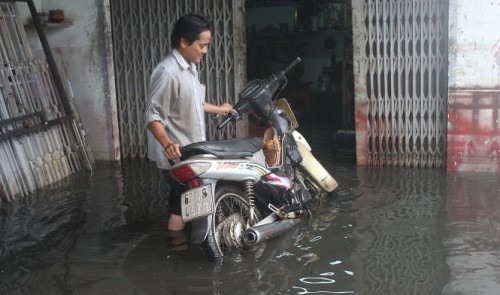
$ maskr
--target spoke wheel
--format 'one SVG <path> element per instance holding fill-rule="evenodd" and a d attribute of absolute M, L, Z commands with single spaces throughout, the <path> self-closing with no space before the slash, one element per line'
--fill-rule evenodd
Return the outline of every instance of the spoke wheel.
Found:
<path fill-rule="evenodd" d="M 244 248 L 243 235 L 246 229 L 250 226 L 249 222 L 250 218 L 249 205 L 245 194 L 241 189 L 231 186 L 222 186 L 216 190 L 215 197 L 215 213 L 212 217 L 212 224 L 210 228 L 205 242 L 207 247 L 208 253 L 211 258 L 218 259 L 223 257 L 232 250 L 239 250 Z M 255 221 L 260 220 L 260 215 L 255 208 L 254 215 Z"/>

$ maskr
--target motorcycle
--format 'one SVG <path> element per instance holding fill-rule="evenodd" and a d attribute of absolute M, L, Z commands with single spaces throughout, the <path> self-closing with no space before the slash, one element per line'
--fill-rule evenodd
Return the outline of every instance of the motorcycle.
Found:
<path fill-rule="evenodd" d="M 205 244 L 209 258 L 221 260 L 229 251 L 247 249 L 273 238 L 297 225 L 304 218 L 311 214 L 308 205 L 315 199 L 319 199 L 334 190 L 338 185 L 335 180 L 313 156 L 309 145 L 304 137 L 297 131 L 298 123 L 286 99 L 276 99 L 287 83 L 286 73 L 302 60 L 297 57 L 287 68 L 264 79 L 250 81 L 239 94 L 239 100 L 234 106 L 234 111 L 228 114 L 218 126 L 220 129 L 230 122 L 235 122 L 250 114 L 269 122 L 269 127 L 276 133 L 279 145 L 276 163 L 269 164 L 264 154 L 264 140 L 259 137 L 236 138 L 227 140 L 199 142 L 188 145 L 181 148 L 182 158 L 171 169 L 171 175 L 179 182 L 188 186 L 188 190 L 181 195 L 181 209 L 183 221 L 191 223 L 191 244 Z"/>

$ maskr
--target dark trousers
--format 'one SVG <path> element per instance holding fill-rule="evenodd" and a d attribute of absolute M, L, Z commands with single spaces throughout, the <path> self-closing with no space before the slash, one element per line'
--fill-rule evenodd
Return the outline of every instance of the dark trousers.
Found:
<path fill-rule="evenodd" d="M 181 215 L 181 194 L 187 190 L 187 186 L 176 181 L 171 175 L 169 170 L 162 169 L 162 172 L 165 176 L 169 185 L 168 206 L 168 212 L 178 215 Z"/>

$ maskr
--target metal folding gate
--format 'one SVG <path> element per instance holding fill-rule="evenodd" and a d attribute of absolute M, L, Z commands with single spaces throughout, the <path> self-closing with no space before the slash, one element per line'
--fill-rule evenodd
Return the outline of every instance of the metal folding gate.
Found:
<path fill-rule="evenodd" d="M 170 50 L 170 32 L 175 21 L 182 15 L 189 12 L 195 12 L 207 16 L 214 24 L 215 31 L 209 48 L 209 52 L 200 65 L 200 80 L 207 85 L 207 100 L 216 104 L 227 102 L 234 103 L 236 94 L 244 80 L 245 73 L 244 12 L 244 0 L 147 0 L 143 1 L 129 0 L 111 0 L 111 7 L 113 43 L 121 151 L 122 158 L 144 158 L 147 152 L 144 121 L 144 112 L 147 98 L 149 78 L 153 69 Z M 235 127 L 228 127 L 222 130 L 216 128 L 217 121 L 207 116 L 207 139 L 220 139 L 234 137 Z"/>
<path fill-rule="evenodd" d="M 440 167 L 446 164 L 446 123 L 448 36 L 448 0 L 353 0 L 352 5 L 353 16 L 354 70 L 355 75 L 357 162 L 361 165 L 370 165 Z"/>
<path fill-rule="evenodd" d="M 13 200 L 27 195 L 37 189 L 58 181 L 79 170 L 92 168 L 93 158 L 85 141 L 79 118 L 70 99 L 67 94 L 68 80 L 62 78 L 51 52 L 41 24 L 35 23 L 45 55 L 45 59 L 35 59 L 23 25 L 17 14 L 15 1 L 0 0 L 0 174 L 0 203 L 4 200 Z M 33 1 L 25 0 L 32 14 L 37 12 Z"/>

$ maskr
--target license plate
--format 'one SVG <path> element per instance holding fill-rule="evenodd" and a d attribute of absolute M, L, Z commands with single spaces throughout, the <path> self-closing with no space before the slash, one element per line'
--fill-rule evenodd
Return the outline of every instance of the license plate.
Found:
<path fill-rule="evenodd" d="M 181 202 L 182 218 L 185 223 L 191 220 L 211 214 L 214 212 L 214 200 L 211 183 L 203 186 L 197 187 L 186 192 L 181 195 Z"/>

